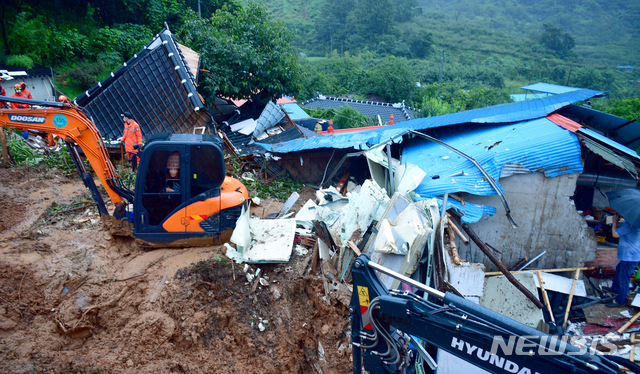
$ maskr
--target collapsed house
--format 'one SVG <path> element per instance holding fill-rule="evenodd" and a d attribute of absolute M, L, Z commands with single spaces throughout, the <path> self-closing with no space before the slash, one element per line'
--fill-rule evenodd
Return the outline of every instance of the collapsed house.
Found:
<path fill-rule="evenodd" d="M 275 102 L 271 101 L 263 102 L 262 95 L 259 94 L 248 100 L 230 100 L 235 107 L 231 112 L 226 114 L 218 121 L 219 127 L 219 135 L 223 140 L 228 150 L 237 157 L 246 160 L 261 160 L 269 157 L 264 148 L 258 145 L 256 141 L 275 144 L 295 139 L 312 137 L 318 135 L 313 131 L 309 129 L 309 125 L 317 120 L 311 118 L 297 103 L 294 98 L 284 96 Z M 268 170 L 271 175 L 279 175 L 284 171 L 279 168 Z"/>
<path fill-rule="evenodd" d="M 123 121 L 120 115 L 126 111 L 131 112 L 142 129 L 143 140 L 156 133 L 191 133 L 195 131 L 203 131 L 213 123 L 211 114 L 206 110 L 202 99 L 196 90 L 199 67 L 199 56 L 194 51 L 179 43 L 165 24 L 164 29 L 147 45 L 119 68 L 96 85 L 74 99 L 74 104 L 83 107 L 90 115 L 104 138 L 114 140 L 122 136 Z"/>
<path fill-rule="evenodd" d="M 577 186 L 590 185 L 603 191 L 621 186 L 633 186 L 637 177 L 638 156 L 636 152 L 580 124 L 574 103 L 598 96 L 604 92 L 573 88 L 568 92 L 540 99 L 501 105 L 437 117 L 424 118 L 358 132 L 340 133 L 274 144 L 257 143 L 282 158 L 280 163 L 295 176 L 301 175 L 291 164 L 303 165 L 313 177 L 306 182 L 323 184 L 334 176 L 342 177 L 346 172 L 363 169 L 361 165 L 377 164 L 369 150 L 377 145 L 388 143 L 393 146 L 390 152 L 378 157 L 388 175 L 386 158 L 393 157 L 392 163 L 417 165 L 427 174 L 415 191 L 423 199 L 442 196 L 446 193 L 460 195 L 463 201 L 448 199 L 449 206 L 458 212 L 463 223 L 467 223 L 490 244 L 499 242 L 505 253 L 504 263 L 514 263 L 524 257 L 532 257 L 547 250 L 537 265 L 547 268 L 580 266 L 595 256 L 596 243 L 594 235 L 577 212 L 571 200 Z M 352 179 L 373 177 L 383 188 L 389 183 L 372 166 L 364 176 L 354 171 Z M 448 148 L 420 137 L 415 132 L 427 133 L 470 157 L 466 158 Z M 460 254 L 474 262 L 482 258 L 482 253 L 472 245 Z M 594 162 L 583 167 L 582 159 L 601 159 L 600 170 L 593 170 Z M 593 173 L 609 176 L 593 184 Z M 486 170 L 487 177 L 476 167 L 471 158 Z M 575 196 L 580 202 L 585 199 L 580 190 L 580 196 Z M 318 159 L 328 160 L 321 163 L 309 161 Z M 486 259 L 485 266 L 493 268 Z M 314 159 L 312 154 L 322 154 Z M 322 182 L 322 175 L 329 175 Z M 487 176 L 494 180 L 494 187 Z"/>
<path fill-rule="evenodd" d="M 613 121 L 610 117 L 574 103 L 602 96 L 604 92 L 563 87 L 564 92 L 547 97 L 358 131 L 342 132 L 275 143 L 255 142 L 268 152 L 277 155 L 273 162 L 295 175 L 304 175 L 307 182 L 320 184 L 316 202 L 306 202 L 306 211 L 312 210 L 318 242 L 319 258 L 330 262 L 329 277 L 336 292 L 349 281 L 350 265 L 360 252 L 368 254 L 374 262 L 440 290 L 453 292 L 532 327 L 557 333 L 579 330 L 570 320 L 576 316 L 571 304 L 598 303 L 604 295 L 597 284 L 616 264 L 602 261 L 601 251 L 615 250 L 615 243 L 601 231 L 607 220 L 605 192 L 624 188 L 637 188 L 640 157 L 630 148 L 607 137 L 613 128 L 633 132 L 626 120 Z M 438 354 L 439 372 L 458 372 L 471 368 L 443 352 Z M 389 289 L 405 287 L 383 275 L 381 279 Z M 528 267 L 540 270 L 511 274 L 508 269 L 519 270 Z M 556 271 L 570 272 L 573 279 L 557 276 Z M 488 277 L 497 268 L 504 275 Z M 591 271 L 583 281 L 580 271 Z M 586 288 L 598 294 L 589 298 Z M 635 135 L 627 144 L 634 147 Z M 596 117 L 606 120 L 596 124 Z M 548 84 L 550 91 L 559 88 Z M 583 331 L 592 331 L 586 324 Z"/>

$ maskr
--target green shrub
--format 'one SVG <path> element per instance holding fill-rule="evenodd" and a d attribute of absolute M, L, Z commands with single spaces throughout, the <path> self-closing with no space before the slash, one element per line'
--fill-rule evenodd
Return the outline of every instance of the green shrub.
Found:
<path fill-rule="evenodd" d="M 70 78 L 81 90 L 86 90 L 94 86 L 98 82 L 98 78 L 105 70 L 103 65 L 99 63 L 82 62 L 68 72 Z"/>
<path fill-rule="evenodd" d="M 21 67 L 27 70 L 32 69 L 34 65 L 34 62 L 29 56 L 25 55 L 11 55 L 6 58 L 6 64 L 12 66 L 16 66 Z"/>
<path fill-rule="evenodd" d="M 9 151 L 14 161 L 18 165 L 33 165 L 37 164 L 36 159 L 38 156 L 33 149 L 28 146 L 26 140 L 21 138 L 9 140 L 8 145 Z"/>

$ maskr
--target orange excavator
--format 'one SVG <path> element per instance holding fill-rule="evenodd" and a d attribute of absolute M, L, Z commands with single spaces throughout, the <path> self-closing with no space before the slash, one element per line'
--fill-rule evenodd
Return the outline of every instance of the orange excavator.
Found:
<path fill-rule="evenodd" d="M 6 101 L 32 105 L 27 109 L 0 109 L 0 126 L 43 131 L 56 135 L 65 140 L 72 159 L 86 187 L 90 190 L 102 220 L 113 235 L 134 237 L 139 246 L 147 248 L 201 246 L 219 244 L 228 240 L 242 211 L 248 208 L 248 192 L 245 186 L 236 179 L 225 176 L 225 167 L 221 139 L 212 135 L 178 134 L 161 133 L 152 135 L 139 151 L 140 160 L 134 188 L 131 188 L 131 178 L 126 186 L 111 161 L 102 137 L 92 120 L 82 109 L 68 102 L 55 102 L 31 100 L 6 97 Z M 86 169 L 82 161 L 79 146 L 115 207 L 110 213 L 94 182 L 93 174 Z"/>

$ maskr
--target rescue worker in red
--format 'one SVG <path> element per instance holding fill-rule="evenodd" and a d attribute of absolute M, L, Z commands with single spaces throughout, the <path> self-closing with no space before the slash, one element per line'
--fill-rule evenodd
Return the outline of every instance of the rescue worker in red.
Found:
<path fill-rule="evenodd" d="M 133 173 L 136 172 L 137 165 L 138 161 L 138 149 L 134 148 L 134 146 L 142 146 L 142 139 L 141 130 L 139 124 L 132 118 L 132 114 L 129 112 L 124 112 L 122 115 L 124 122 L 124 131 L 123 135 L 120 139 L 125 145 L 125 150 L 127 154 L 128 159 L 131 163 Z"/>
<path fill-rule="evenodd" d="M 24 99 L 28 99 L 28 97 L 22 93 L 22 89 L 20 84 L 16 84 L 14 85 L 14 89 L 15 93 L 10 97 L 14 97 Z M 30 107 L 30 105 L 18 103 L 11 102 L 10 104 L 12 109 L 25 109 Z"/>
<path fill-rule="evenodd" d="M 33 99 L 33 98 L 29 90 L 27 90 L 27 86 L 25 82 L 21 82 L 20 84 L 22 92 L 28 99 Z"/>

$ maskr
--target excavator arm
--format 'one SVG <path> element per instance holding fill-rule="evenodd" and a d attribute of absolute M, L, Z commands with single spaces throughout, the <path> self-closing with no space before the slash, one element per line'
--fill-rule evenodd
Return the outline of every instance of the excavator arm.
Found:
<path fill-rule="evenodd" d="M 83 180 L 92 193 L 101 215 L 108 215 L 102 199 L 93 185 L 93 177 L 85 169 L 80 159 L 76 146 L 80 147 L 115 206 L 122 206 L 124 200 L 133 202 L 133 194 L 124 185 L 109 157 L 108 153 L 101 136 L 93 121 L 79 107 L 67 103 L 31 100 L 8 97 L 2 97 L 3 101 L 33 105 L 27 109 L 0 109 L 0 126 L 38 130 L 57 135 L 66 141 L 74 161 Z"/>
<path fill-rule="evenodd" d="M 582 373 L 623 373 L 622 366 L 638 374 L 640 367 L 619 357 L 597 355 L 589 352 L 587 348 L 581 349 L 553 336 L 548 335 L 451 293 L 443 293 L 372 262 L 366 254 L 356 259 L 352 268 L 353 282 L 353 294 L 350 307 L 352 330 L 353 362 L 353 373 L 361 373 L 363 366 L 366 371 L 376 374 L 391 373 L 403 373 L 413 362 L 412 351 L 416 351 L 433 370 L 438 366 L 422 345 L 421 341 L 438 348 L 491 373 L 509 374 Z M 400 280 L 424 292 L 427 299 L 406 291 L 387 290 L 377 276 L 376 271 L 380 272 Z"/>

